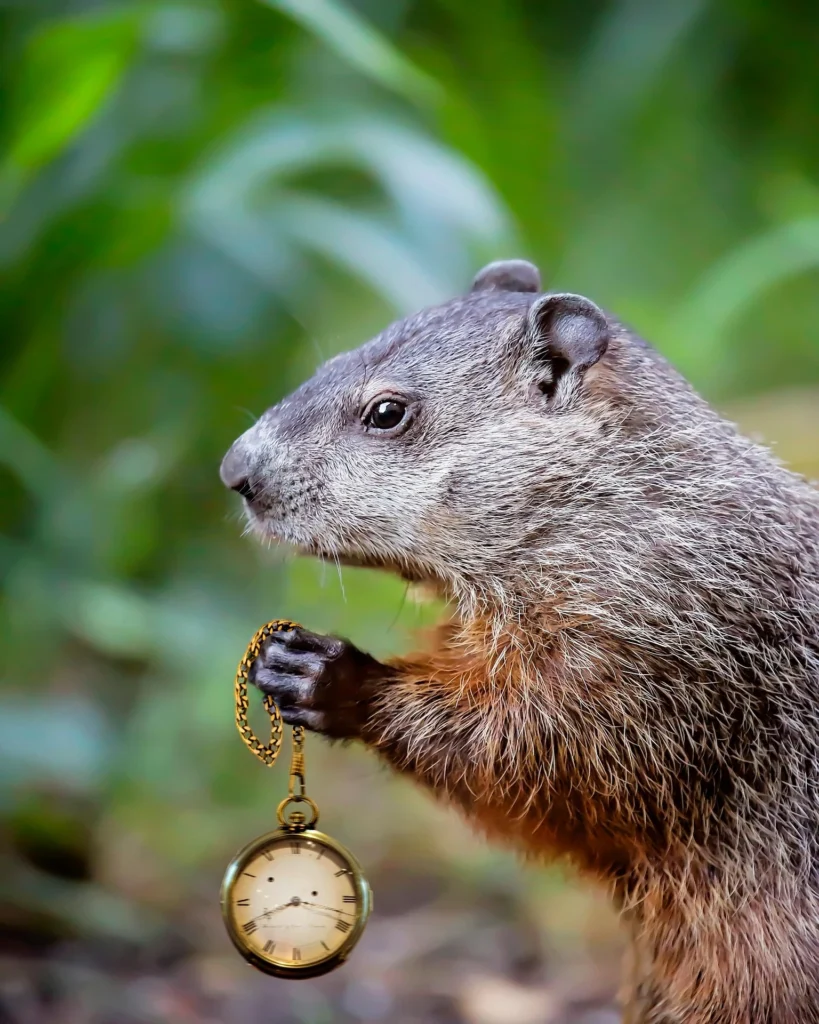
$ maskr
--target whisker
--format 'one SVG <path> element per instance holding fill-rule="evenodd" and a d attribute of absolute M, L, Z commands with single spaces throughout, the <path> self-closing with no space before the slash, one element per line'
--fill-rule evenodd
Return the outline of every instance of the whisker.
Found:
<path fill-rule="evenodd" d="M 394 629 L 406 605 L 410 584 L 408 581 L 405 586 L 400 604 L 396 613 L 389 627 L 390 631 Z"/>
<path fill-rule="evenodd" d="M 346 592 L 344 586 L 343 580 L 342 571 L 339 559 L 337 555 L 335 555 L 334 558 L 336 564 L 338 576 L 342 594 L 342 597 L 345 604 L 347 603 L 347 599 Z"/>

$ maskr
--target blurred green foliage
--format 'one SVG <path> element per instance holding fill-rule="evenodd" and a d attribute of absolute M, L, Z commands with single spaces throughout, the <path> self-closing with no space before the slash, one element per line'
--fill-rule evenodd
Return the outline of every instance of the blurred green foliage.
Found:
<path fill-rule="evenodd" d="M 2 341 L 0 345 L 0 810 L 6 823 L 0 890 L 7 927 L 20 940 L 106 936 L 153 942 L 181 912 L 185 934 L 202 927 L 201 945 L 225 952 L 212 895 L 224 858 L 266 824 L 281 787 L 248 758 L 231 725 L 231 673 L 249 635 L 265 619 L 282 615 L 345 634 L 381 655 L 408 644 L 407 632 L 431 616 L 406 602 L 400 584 L 375 574 L 289 563 L 243 539 L 238 508 L 216 477 L 221 454 L 251 420 L 305 377 L 321 358 L 358 343 L 396 316 L 461 291 L 482 262 L 515 254 L 535 259 L 550 287 L 586 292 L 651 338 L 708 396 L 762 431 L 804 472 L 819 473 L 819 157 L 819 9 L 757 0 L 580 0 L 537 5 L 518 0 L 140 0 L 121 4 L 99 0 L 0 1 Z M 385 777 L 366 754 L 313 744 L 311 781 L 328 825 L 394 886 L 422 860 L 433 874 L 525 894 L 510 857 L 491 853 L 404 783 Z M 583 948 L 586 924 L 566 920 L 554 941 Z M 560 888 L 547 873 L 533 882 L 555 916 Z"/>

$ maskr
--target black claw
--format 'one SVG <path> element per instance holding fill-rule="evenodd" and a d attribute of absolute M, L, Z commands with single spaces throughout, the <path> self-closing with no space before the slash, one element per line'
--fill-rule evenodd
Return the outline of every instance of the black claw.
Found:
<path fill-rule="evenodd" d="M 312 679 L 317 679 L 323 667 L 324 661 L 319 655 L 308 651 L 294 650 L 271 644 L 265 648 L 260 659 L 265 670 L 285 674 L 292 674 Z"/>
<path fill-rule="evenodd" d="M 320 732 L 324 732 L 324 717 L 322 713 L 302 707 L 285 706 L 280 708 L 283 721 L 288 725 L 293 726 L 303 726 L 311 731 Z"/>
<path fill-rule="evenodd" d="M 338 656 L 343 649 L 345 643 L 332 636 L 324 636 L 299 627 L 293 629 L 277 632 L 271 635 L 268 644 L 270 648 L 277 647 L 292 652 L 303 652 L 333 658 Z"/>
<path fill-rule="evenodd" d="M 262 668 L 254 675 L 253 682 L 263 693 L 273 697 L 278 705 L 309 705 L 312 697 L 312 685 L 302 677 L 272 672 Z"/>

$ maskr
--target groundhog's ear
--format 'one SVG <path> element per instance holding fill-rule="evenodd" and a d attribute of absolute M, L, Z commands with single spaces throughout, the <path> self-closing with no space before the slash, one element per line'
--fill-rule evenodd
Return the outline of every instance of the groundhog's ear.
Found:
<path fill-rule="evenodd" d="M 540 274 L 538 268 L 530 262 L 523 260 L 508 260 L 490 263 L 476 275 L 471 288 L 471 292 L 490 290 L 516 292 L 531 292 L 536 293 L 541 290 Z"/>
<path fill-rule="evenodd" d="M 583 369 L 595 364 L 604 355 L 609 341 L 610 331 L 604 312 L 591 301 L 579 295 L 565 293 L 544 296 L 536 300 L 529 309 L 528 324 L 530 337 L 544 356 L 564 369 L 574 368 Z"/>

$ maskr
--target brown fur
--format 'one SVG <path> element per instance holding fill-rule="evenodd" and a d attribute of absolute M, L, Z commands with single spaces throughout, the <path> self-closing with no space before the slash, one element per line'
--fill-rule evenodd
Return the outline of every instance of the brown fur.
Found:
<path fill-rule="evenodd" d="M 652 790 L 652 779 L 641 782 L 650 798 L 636 823 L 632 796 L 619 797 L 618 780 L 605 766 L 613 750 L 606 732 L 583 738 L 579 751 L 557 737 L 553 750 L 523 746 L 524 753 L 511 762 L 507 751 L 540 735 L 528 722 L 526 688 L 531 685 L 551 690 L 551 699 L 566 702 L 567 674 L 558 668 L 559 656 L 547 667 L 532 663 L 519 634 L 489 638 L 482 622 L 465 627 L 446 627 L 430 655 L 391 661 L 397 680 L 383 696 L 370 741 L 391 763 L 457 803 L 490 838 L 550 859 L 565 855 L 592 877 L 608 882 L 633 934 L 632 967 L 622 999 L 627 1009 L 626 1021 L 647 1024 L 745 1024 L 818 1021 L 815 1000 L 819 966 L 813 959 L 816 948 L 817 895 L 783 883 L 771 865 L 769 877 L 744 878 L 728 864 L 703 863 L 689 833 L 676 834 L 668 813 L 671 800 Z M 410 747 L 404 727 L 409 717 L 430 732 L 431 758 Z M 794 935 L 794 919 L 804 916 L 806 935 Z M 551 760 L 551 785 L 544 782 L 543 759 Z M 637 749 L 633 770 L 647 750 Z M 589 696 L 579 693 L 580 706 Z"/>

